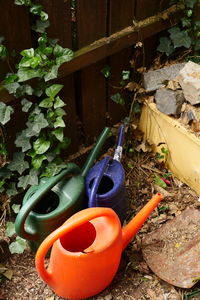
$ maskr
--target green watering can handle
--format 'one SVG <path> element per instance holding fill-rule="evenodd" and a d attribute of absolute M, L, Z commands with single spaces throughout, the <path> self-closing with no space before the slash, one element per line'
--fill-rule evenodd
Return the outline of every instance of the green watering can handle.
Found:
<path fill-rule="evenodd" d="M 17 235 L 18 235 L 23 238 L 29 240 L 37 240 L 38 238 L 38 234 L 36 233 L 32 233 L 26 232 L 24 227 L 26 219 L 28 216 L 30 212 L 34 207 L 46 193 L 47 193 L 64 177 L 68 174 L 78 175 L 81 171 L 79 167 L 76 164 L 72 163 L 68 163 L 67 168 L 63 170 L 57 175 L 50 178 L 43 184 L 36 189 L 36 187 L 35 186 L 31 188 L 30 187 L 30 192 L 28 192 L 28 196 L 29 194 L 30 196 L 33 191 L 34 193 L 25 203 L 21 208 L 17 216 L 15 223 L 15 228 Z"/>

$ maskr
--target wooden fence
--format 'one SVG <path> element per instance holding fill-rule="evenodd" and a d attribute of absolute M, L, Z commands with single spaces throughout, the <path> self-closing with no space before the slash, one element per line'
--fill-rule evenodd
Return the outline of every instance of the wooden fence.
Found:
<path fill-rule="evenodd" d="M 71 9 L 71 1 L 63 0 L 38 0 L 37 2 L 42 4 L 50 19 L 49 35 L 59 39 L 59 43 L 64 47 L 73 48 L 76 52 L 76 56 L 72 61 L 63 65 L 60 69 L 61 77 L 59 81 L 64 84 L 61 97 L 67 104 L 67 124 L 66 135 L 72 138 L 71 152 L 77 150 L 82 135 L 86 143 L 91 143 L 104 126 L 118 123 L 124 116 L 124 110 L 110 99 L 110 95 L 115 94 L 121 80 L 121 71 L 130 69 L 130 60 L 135 60 L 135 67 L 139 67 L 142 63 L 142 56 L 134 46 L 138 41 L 144 41 L 145 63 L 149 64 L 155 54 L 157 43 L 156 34 L 168 28 L 177 22 L 179 15 L 174 6 L 169 8 L 169 1 L 165 0 L 76 0 L 76 9 Z M 0 9 L 2 13 L 0 20 L 0 36 L 4 36 L 9 51 L 15 49 L 17 53 L 23 49 L 32 47 L 34 37 L 30 26 L 31 22 L 28 10 L 22 6 L 16 6 L 13 0 L 0 0 Z M 8 140 L 12 141 L 16 131 L 23 127 L 25 121 L 18 110 L 14 119 L 6 126 Z M 108 79 L 104 78 L 101 71 L 106 64 L 110 66 L 112 76 Z M 14 99 L 4 91 L 1 94 L 1 101 L 10 102 Z M 0 75 L 4 74 L 7 68 L 5 62 L 1 67 Z M 13 105 L 19 106 L 16 99 Z M 19 55 L 15 59 L 15 64 L 19 59 Z M 130 96 L 126 92 L 125 97 Z"/>

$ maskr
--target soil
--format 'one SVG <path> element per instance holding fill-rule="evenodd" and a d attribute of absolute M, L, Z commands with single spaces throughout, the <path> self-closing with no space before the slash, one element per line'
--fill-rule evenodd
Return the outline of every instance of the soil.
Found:
<path fill-rule="evenodd" d="M 150 152 L 135 151 L 132 153 L 125 153 L 122 161 L 126 174 L 126 188 L 129 200 L 129 206 L 127 216 L 125 223 L 129 221 L 144 205 L 156 191 L 163 193 L 165 197 L 158 209 L 155 210 L 123 253 L 119 269 L 111 285 L 99 294 L 87 299 L 94 300 L 145 300 L 149 299 L 154 300 L 170 300 L 193 299 L 200 299 L 200 293 L 198 294 L 198 284 L 192 289 L 181 289 L 173 286 L 163 281 L 150 270 L 143 258 L 141 250 L 141 239 L 151 232 L 160 227 L 165 223 L 181 213 L 184 210 L 189 207 L 199 208 L 200 204 L 198 201 L 199 197 L 193 190 L 172 176 L 168 178 L 171 185 L 163 189 L 154 183 L 155 176 L 162 176 L 169 172 L 163 165 L 158 163 L 154 154 Z M 34 254 L 31 253 L 27 245 L 27 250 L 21 255 L 15 254 L 5 261 L 4 265 L 13 272 L 11 280 L 5 279 L 0 283 L 0 299 L 11 300 L 61 300 L 62 298 L 56 296 L 50 288 L 41 280 L 36 271 L 34 264 Z M 137 138 L 133 135 L 130 140 L 134 140 Z M 107 153 L 112 154 L 112 148 Z"/>

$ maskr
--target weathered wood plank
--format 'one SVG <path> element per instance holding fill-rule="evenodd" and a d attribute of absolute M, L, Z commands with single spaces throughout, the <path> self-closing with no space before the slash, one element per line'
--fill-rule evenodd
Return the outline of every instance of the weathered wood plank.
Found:
<path fill-rule="evenodd" d="M 105 79 L 101 73 L 101 69 L 106 65 L 105 60 L 102 60 L 97 63 L 82 69 L 78 76 L 80 81 L 79 86 L 81 90 L 79 102 L 81 106 L 81 119 L 83 126 L 84 133 L 86 139 L 86 143 L 90 143 L 94 142 L 94 138 L 98 135 L 106 124 L 106 83 Z M 106 36 L 107 12 L 107 0 L 79 0 L 77 3 L 77 34 L 78 38 L 77 43 L 78 49 L 102 37 Z"/>
<path fill-rule="evenodd" d="M 149 0 L 136 0 L 135 15 L 135 17 L 137 21 L 154 15 L 163 10 L 168 8 L 169 6 L 169 0 L 153 0 L 155 1 Z"/>

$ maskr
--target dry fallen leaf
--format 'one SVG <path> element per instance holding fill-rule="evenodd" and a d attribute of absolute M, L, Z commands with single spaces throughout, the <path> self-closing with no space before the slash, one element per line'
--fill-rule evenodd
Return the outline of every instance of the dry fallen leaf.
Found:
<path fill-rule="evenodd" d="M 45 299 L 46 300 L 54 300 L 55 299 L 54 296 L 52 296 Z"/>

